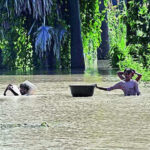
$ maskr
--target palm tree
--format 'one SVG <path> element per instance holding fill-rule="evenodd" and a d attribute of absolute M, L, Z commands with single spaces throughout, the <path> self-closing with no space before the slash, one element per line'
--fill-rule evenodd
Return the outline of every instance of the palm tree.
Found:
<path fill-rule="evenodd" d="M 66 31 L 61 25 L 60 27 L 60 25 L 54 28 L 53 27 L 42 25 L 44 26 L 39 27 L 39 28 L 36 33 L 35 51 L 42 59 L 43 55 L 46 55 L 46 68 L 49 69 L 54 69 L 56 64 L 55 56 L 60 63 L 60 54 L 61 42 L 63 38 Z"/>
<path fill-rule="evenodd" d="M 71 33 L 71 68 L 74 69 L 83 69 L 84 71 L 85 67 L 83 52 L 83 49 L 81 35 L 81 30 L 80 17 L 79 0 L 69 0 L 69 5 L 70 17 Z"/>
<path fill-rule="evenodd" d="M 52 7 L 53 3 L 52 0 L 13 0 L 11 1 L 7 0 L 3 0 L 4 5 L 7 9 L 8 11 L 8 15 L 11 15 L 11 11 L 15 11 L 13 12 L 18 16 L 26 14 L 26 18 L 28 14 L 29 15 L 33 17 L 33 24 L 30 29 L 29 32 L 30 35 L 36 23 L 39 25 L 39 21 L 44 23 L 38 28 L 38 29 L 36 33 L 33 35 L 36 35 L 35 42 L 35 52 L 40 58 L 50 58 L 47 56 L 52 56 L 52 55 L 48 53 L 54 53 L 56 58 L 59 60 L 60 60 L 60 48 L 61 42 L 66 31 L 64 28 L 47 26 L 45 25 L 46 23 L 46 16 L 51 14 Z M 49 60 L 45 59 L 44 61 L 48 61 Z M 52 50 L 53 52 L 50 51 Z"/>

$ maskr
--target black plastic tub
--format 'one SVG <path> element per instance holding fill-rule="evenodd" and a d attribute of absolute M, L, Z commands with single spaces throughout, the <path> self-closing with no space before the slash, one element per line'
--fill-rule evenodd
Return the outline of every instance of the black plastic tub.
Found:
<path fill-rule="evenodd" d="M 71 93 L 73 97 L 84 97 L 93 96 L 94 92 L 95 85 L 70 85 Z"/>

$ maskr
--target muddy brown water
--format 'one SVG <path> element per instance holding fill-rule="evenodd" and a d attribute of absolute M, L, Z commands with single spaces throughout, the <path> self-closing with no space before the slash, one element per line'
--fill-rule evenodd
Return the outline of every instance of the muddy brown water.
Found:
<path fill-rule="evenodd" d="M 51 75 L 5 76 L 1 75 L 0 78 L 0 150 L 149 150 L 150 148 L 150 83 L 139 82 L 139 87 L 142 94 L 141 96 L 134 96 L 124 97 L 122 91 L 118 90 L 108 92 L 95 89 L 93 97 L 72 97 L 70 92 L 69 85 L 72 84 L 91 84 L 96 83 L 100 86 L 106 87 L 114 84 L 120 80 L 114 75 L 97 76 L 73 75 Z M 18 85 L 25 80 L 28 80 L 34 83 L 38 88 L 35 95 L 27 97 L 25 96 L 16 97 L 8 96 L 5 97 L 1 95 L 8 83 L 13 83 Z"/>

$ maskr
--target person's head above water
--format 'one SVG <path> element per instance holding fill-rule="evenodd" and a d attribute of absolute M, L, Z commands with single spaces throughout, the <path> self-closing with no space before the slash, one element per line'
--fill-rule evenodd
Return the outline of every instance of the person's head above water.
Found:
<path fill-rule="evenodd" d="M 134 70 L 130 68 L 126 68 L 124 71 L 125 80 L 127 81 L 131 79 L 132 78 L 134 74 Z"/>
<path fill-rule="evenodd" d="M 124 70 L 124 74 L 129 74 L 133 72 L 133 69 L 129 68 L 127 68 Z"/>
<path fill-rule="evenodd" d="M 35 92 L 37 88 L 34 84 L 27 80 L 25 81 L 21 84 L 20 85 L 20 93 L 23 95 L 33 95 Z"/>
<path fill-rule="evenodd" d="M 30 81 L 27 80 L 25 81 L 24 82 L 20 84 L 19 88 L 15 85 L 9 84 L 6 88 L 4 92 L 4 96 L 8 95 L 6 93 L 7 91 L 11 91 L 12 94 L 16 96 L 23 95 L 27 95 L 25 96 L 32 95 L 33 95 L 37 88 L 35 85 L 30 82 Z"/>
<path fill-rule="evenodd" d="M 28 93 L 30 89 L 30 88 L 27 84 L 23 83 L 21 84 L 20 85 L 20 91 L 21 95 L 23 95 L 28 94 Z"/>

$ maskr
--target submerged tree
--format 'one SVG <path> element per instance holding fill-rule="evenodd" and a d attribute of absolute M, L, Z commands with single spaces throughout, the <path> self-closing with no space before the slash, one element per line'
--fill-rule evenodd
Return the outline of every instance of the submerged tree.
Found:
<path fill-rule="evenodd" d="M 69 5 L 70 17 L 71 33 L 71 68 L 74 69 L 85 69 L 84 58 L 83 53 L 83 49 L 81 35 L 81 30 L 80 19 L 80 15 L 79 0 L 69 0 Z"/>
<path fill-rule="evenodd" d="M 102 59 L 106 59 L 108 55 L 109 49 L 109 42 L 108 27 L 108 23 L 107 16 L 106 5 L 105 7 L 106 3 L 105 0 L 100 0 L 99 9 L 100 12 L 103 16 L 104 14 L 104 20 L 102 21 L 101 32 L 102 32 L 101 35 L 101 43 L 99 49 L 98 47 L 97 56 L 98 60 Z"/>

